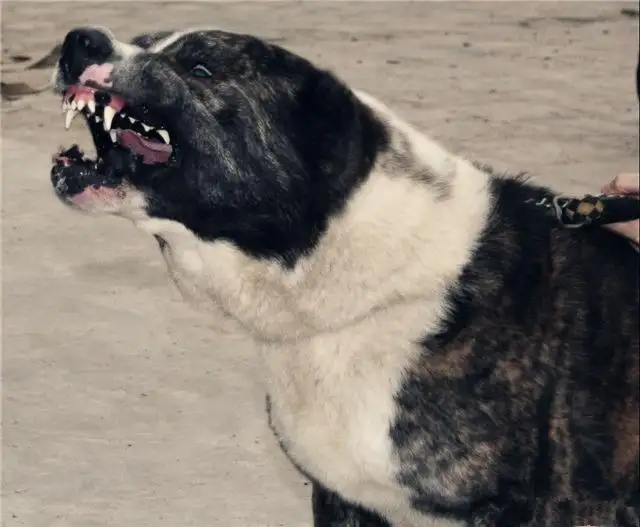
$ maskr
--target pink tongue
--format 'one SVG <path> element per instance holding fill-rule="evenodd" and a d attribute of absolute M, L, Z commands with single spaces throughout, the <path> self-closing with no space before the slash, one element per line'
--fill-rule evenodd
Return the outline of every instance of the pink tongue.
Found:
<path fill-rule="evenodd" d="M 121 130 L 118 134 L 118 140 L 120 144 L 143 157 L 143 162 L 147 164 L 166 163 L 171 155 L 172 151 L 172 146 L 155 141 L 147 140 L 135 132 L 127 130 Z"/>

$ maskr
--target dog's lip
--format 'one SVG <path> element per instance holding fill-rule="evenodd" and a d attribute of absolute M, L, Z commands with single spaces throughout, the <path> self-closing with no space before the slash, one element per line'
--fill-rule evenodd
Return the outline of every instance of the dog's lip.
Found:
<path fill-rule="evenodd" d="M 55 192 L 62 201 L 75 208 L 84 209 L 90 206 L 92 202 L 100 201 L 104 204 L 114 204 L 126 198 L 126 180 L 106 174 L 101 170 L 104 165 L 102 160 L 94 161 L 85 156 L 78 146 L 74 145 L 70 148 L 58 152 L 53 158 L 54 165 L 51 172 L 51 177 Z"/>
<path fill-rule="evenodd" d="M 116 187 L 116 188 L 103 185 L 89 185 L 81 191 L 72 195 L 59 193 L 59 198 L 68 206 L 77 211 L 88 213 L 95 209 L 95 204 L 100 203 L 106 206 L 117 206 L 125 200 L 126 196 L 126 191 L 122 188 Z"/>
<path fill-rule="evenodd" d="M 114 199 L 112 198 L 122 199 L 123 195 L 121 190 L 103 185 L 96 185 L 89 185 L 80 191 L 70 195 L 69 194 L 65 195 L 65 199 L 77 205 L 80 205 L 96 199 Z"/>

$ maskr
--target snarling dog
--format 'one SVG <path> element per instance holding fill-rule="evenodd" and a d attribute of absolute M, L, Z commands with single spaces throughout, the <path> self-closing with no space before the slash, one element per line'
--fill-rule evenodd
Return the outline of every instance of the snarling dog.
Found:
<path fill-rule="evenodd" d="M 54 82 L 69 120 L 82 113 L 93 137 L 98 158 L 91 160 L 75 147 L 57 154 L 51 180 L 59 198 L 77 209 L 123 216 L 157 238 L 172 278 L 186 297 L 211 310 L 211 319 L 253 338 L 262 348 L 270 425 L 292 463 L 313 482 L 313 511 L 315 526 L 566 527 L 585 525 L 638 525 L 638 387 L 639 305 L 638 254 L 622 239 L 602 229 L 564 230 L 549 223 L 534 202 L 554 195 L 522 177 L 497 175 L 445 150 L 368 94 L 352 90 L 331 73 L 282 48 L 251 36 L 204 30 L 142 36 L 129 43 L 117 42 L 108 30 L 82 27 L 67 34 Z"/>

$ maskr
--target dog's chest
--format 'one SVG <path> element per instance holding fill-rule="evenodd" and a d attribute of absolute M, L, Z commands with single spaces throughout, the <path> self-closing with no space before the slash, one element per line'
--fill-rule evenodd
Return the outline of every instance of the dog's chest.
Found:
<path fill-rule="evenodd" d="M 257 281 L 254 274 L 240 271 L 244 258 L 222 244 L 204 245 L 185 233 L 178 226 L 162 224 L 176 229 L 176 233 L 165 228 L 162 234 L 167 244 L 160 245 L 170 273 L 183 294 L 210 307 L 222 306 L 221 314 L 230 314 L 241 321 L 240 330 L 251 329 L 255 338 L 265 326 L 277 336 L 263 345 L 264 369 L 270 403 L 270 418 L 272 427 L 292 461 L 303 471 L 344 498 L 376 511 L 393 522 L 394 527 L 458 527 L 456 522 L 443 522 L 418 513 L 412 509 L 410 491 L 398 481 L 399 465 L 390 433 L 397 411 L 395 397 L 420 348 L 418 343 L 424 335 L 435 330 L 443 315 L 444 297 L 435 295 L 378 309 L 342 330 L 318 332 L 312 337 L 302 337 L 310 331 L 307 319 L 298 312 L 295 297 L 283 295 L 266 280 L 267 272 Z M 277 337 L 278 331 L 295 335 L 289 340 Z"/>
<path fill-rule="evenodd" d="M 349 500 L 360 503 L 387 516 L 396 517 L 405 513 L 411 515 L 408 492 L 397 481 L 398 466 L 390 433 L 396 410 L 395 395 L 417 349 L 413 346 L 421 334 L 419 318 L 427 311 L 413 306 L 408 309 L 400 306 L 337 333 L 320 336 L 290 345 L 278 344 L 265 345 L 263 349 L 267 375 L 271 425 L 286 452 L 300 469 Z"/>

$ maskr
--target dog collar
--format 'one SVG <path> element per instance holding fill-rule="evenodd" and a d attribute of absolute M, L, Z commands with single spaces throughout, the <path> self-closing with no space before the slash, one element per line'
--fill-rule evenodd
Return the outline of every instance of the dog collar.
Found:
<path fill-rule="evenodd" d="M 634 196 L 620 195 L 588 195 L 581 198 L 575 198 L 564 196 L 546 197 L 539 200 L 530 199 L 526 201 L 547 210 L 547 215 L 555 219 L 563 228 L 579 228 L 587 226 L 600 226 L 615 223 L 625 222 L 640 219 L 640 199 Z"/>

